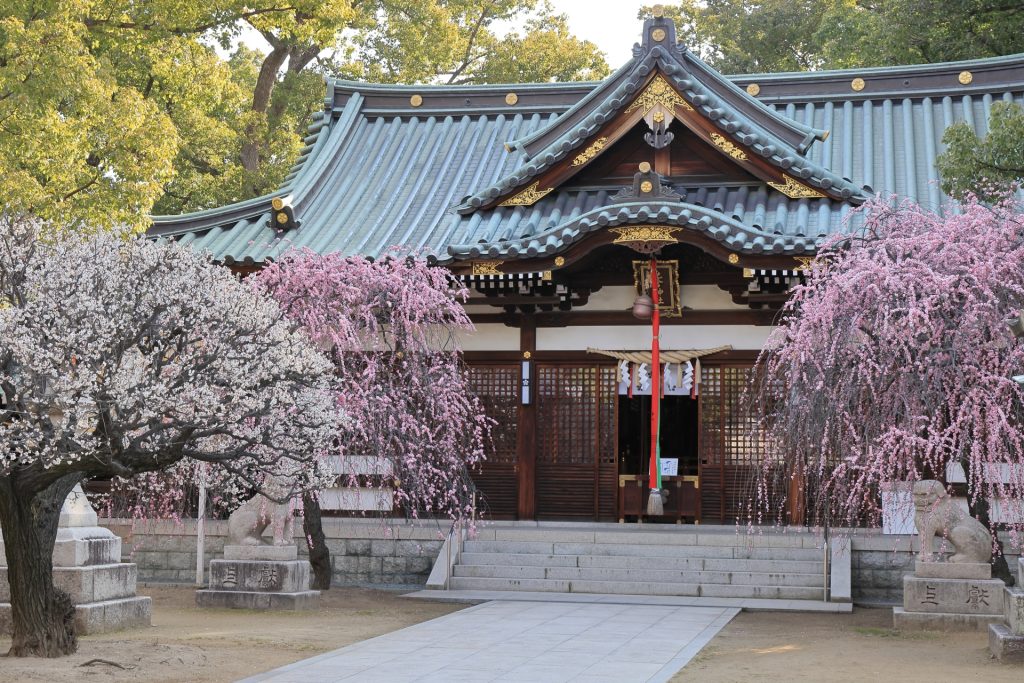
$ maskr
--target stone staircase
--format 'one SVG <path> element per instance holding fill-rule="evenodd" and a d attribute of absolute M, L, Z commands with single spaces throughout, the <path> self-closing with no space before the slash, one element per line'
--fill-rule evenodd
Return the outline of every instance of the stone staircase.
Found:
<path fill-rule="evenodd" d="M 825 556 L 819 536 L 804 532 L 737 533 L 736 527 L 596 524 L 496 523 L 483 527 L 474 540 L 464 540 L 454 553 L 443 552 L 437 563 L 450 562 L 446 583 L 448 591 L 515 591 L 718 598 L 823 601 L 825 593 Z M 832 551 L 830 561 L 832 601 L 849 602 L 850 554 Z"/>

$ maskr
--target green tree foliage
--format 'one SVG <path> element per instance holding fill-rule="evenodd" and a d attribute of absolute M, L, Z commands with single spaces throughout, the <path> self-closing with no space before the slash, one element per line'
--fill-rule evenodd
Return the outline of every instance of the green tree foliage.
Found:
<path fill-rule="evenodd" d="M 11 0 L 0 9 L 0 189 L 9 208 L 53 219 L 55 224 L 144 227 L 147 213 L 172 213 L 218 205 L 268 191 L 280 183 L 295 160 L 312 113 L 322 106 L 324 74 L 389 82 L 482 82 L 600 78 L 608 67 L 594 44 L 570 36 L 564 17 L 555 14 L 544 0 L 189 0 Z M 271 47 L 266 55 L 238 42 L 243 31 L 258 32 Z M 525 34 L 503 30 L 525 21 Z M 216 46 L 230 52 L 230 58 L 219 57 Z"/>
<path fill-rule="evenodd" d="M 121 80 L 109 61 L 96 53 L 94 39 L 81 19 L 91 3 L 86 0 L 14 0 L 0 14 L 0 194 L 9 210 L 30 212 L 58 223 L 103 227 L 123 224 L 138 227 L 144 214 L 161 193 L 162 184 L 170 178 L 178 140 L 176 128 L 157 103 Z"/>
<path fill-rule="evenodd" d="M 1024 51 L 1024 11 L 1019 0 L 760 0 L 683 0 L 678 5 L 666 8 L 666 15 L 676 19 L 680 39 L 714 67 L 726 73 L 743 73 L 860 67 L 899 64 L 928 63 L 1011 54 Z M 640 15 L 649 16 L 650 8 L 643 8 Z"/>
<path fill-rule="evenodd" d="M 947 149 L 938 159 L 938 166 L 942 179 L 942 189 L 953 196 L 960 198 L 970 191 L 987 201 L 1003 196 L 1015 185 L 1024 180 L 1024 107 L 1010 102 L 996 102 L 992 107 L 987 135 L 979 137 L 967 123 L 960 122 L 948 127 L 943 136 Z"/>

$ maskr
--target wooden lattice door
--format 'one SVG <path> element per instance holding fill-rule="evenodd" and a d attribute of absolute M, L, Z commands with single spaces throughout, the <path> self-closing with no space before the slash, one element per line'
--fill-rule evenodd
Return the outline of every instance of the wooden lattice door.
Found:
<path fill-rule="evenodd" d="M 591 365 L 537 364 L 537 435 L 535 492 L 538 519 L 569 519 L 612 520 L 616 518 L 617 470 L 616 448 L 617 440 L 617 380 L 614 365 Z"/>
<path fill-rule="evenodd" d="M 702 523 L 733 523 L 739 519 L 745 521 L 749 518 L 763 449 L 760 434 L 755 428 L 755 423 L 744 407 L 742 398 L 750 379 L 752 368 L 750 364 L 721 365 L 706 363 L 701 367 L 700 404 L 700 452 L 699 469 Z"/>
<path fill-rule="evenodd" d="M 469 372 L 471 387 L 481 401 L 486 415 L 495 421 L 486 453 L 486 460 L 470 474 L 478 490 L 478 507 L 483 514 L 493 519 L 515 519 L 517 512 L 518 489 L 516 444 L 519 406 L 520 368 L 519 364 L 493 364 L 489 365 L 470 365 Z"/>

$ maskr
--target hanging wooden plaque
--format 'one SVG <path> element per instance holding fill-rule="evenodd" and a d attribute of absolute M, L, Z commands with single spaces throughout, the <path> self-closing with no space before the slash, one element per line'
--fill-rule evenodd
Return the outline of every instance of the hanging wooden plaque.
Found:
<path fill-rule="evenodd" d="M 659 310 L 663 316 L 674 317 L 681 317 L 682 307 L 679 279 L 679 260 L 659 260 L 657 264 L 659 291 Z M 650 261 L 644 260 L 632 260 L 634 275 L 634 285 L 638 294 L 650 294 Z"/>

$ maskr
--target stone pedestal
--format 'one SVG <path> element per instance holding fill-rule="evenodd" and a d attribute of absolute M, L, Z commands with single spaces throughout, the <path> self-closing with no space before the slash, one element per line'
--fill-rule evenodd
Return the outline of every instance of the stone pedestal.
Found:
<path fill-rule="evenodd" d="M 319 604 L 320 591 L 309 590 L 310 580 L 310 567 L 307 561 L 297 559 L 297 546 L 225 546 L 225 560 L 211 560 L 209 572 L 209 588 L 197 591 L 196 600 L 199 607 L 209 607 L 272 610 L 295 610 L 316 609 Z"/>
<path fill-rule="evenodd" d="M 904 576 L 904 593 L 903 608 L 894 608 L 894 626 L 903 630 L 935 630 L 939 631 L 986 630 L 990 624 L 1003 621 L 1005 584 L 997 579 L 991 579 L 991 569 L 988 563 L 957 563 L 917 562 L 915 575 Z"/>
<path fill-rule="evenodd" d="M 79 485 L 69 496 L 61 512 L 61 519 L 53 554 L 53 576 L 55 585 L 69 594 L 76 607 L 75 621 L 77 633 L 83 635 L 102 633 L 140 626 L 149 626 L 151 622 L 151 598 L 136 596 L 137 568 L 135 564 L 121 562 L 121 539 L 107 529 L 97 526 L 97 518 Z M 0 566 L 0 633 L 10 633 L 10 594 L 6 566 Z M 6 562 L 2 540 L 0 538 L 0 563 Z"/>
<path fill-rule="evenodd" d="M 1004 588 L 1004 608 L 1003 613 L 1004 623 L 989 625 L 989 647 L 991 654 L 1001 661 L 1024 662 L 1024 586 L 1019 586 Z"/>

